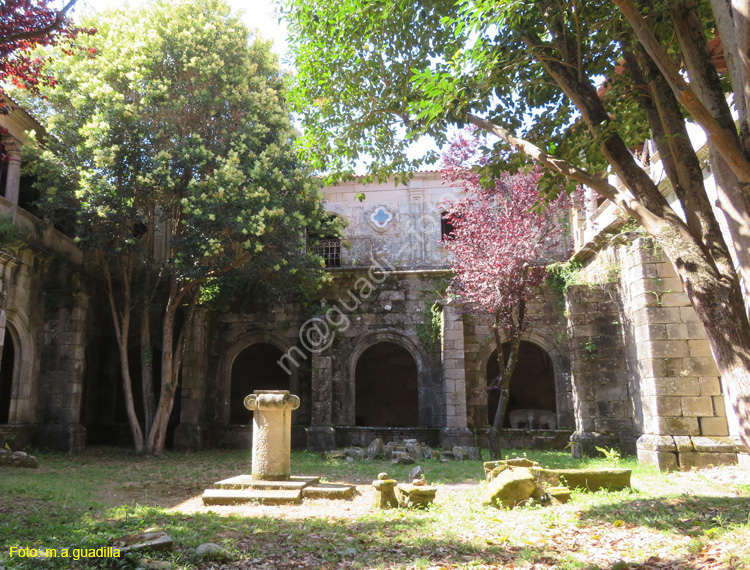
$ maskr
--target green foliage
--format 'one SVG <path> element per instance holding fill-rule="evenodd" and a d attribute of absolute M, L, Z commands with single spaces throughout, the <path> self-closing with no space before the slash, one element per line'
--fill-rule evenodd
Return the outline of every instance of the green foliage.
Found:
<path fill-rule="evenodd" d="M 591 360 L 595 359 L 598 355 L 598 347 L 593 340 L 590 339 L 585 342 L 583 346 L 584 353 L 584 358 L 587 360 Z"/>
<path fill-rule="evenodd" d="M 442 305 L 436 301 L 423 314 L 424 322 L 416 325 L 417 334 L 420 341 L 428 352 L 433 352 L 440 347 L 441 340 L 442 320 Z"/>
<path fill-rule="evenodd" d="M 219 287 L 219 278 L 250 260 L 256 265 L 252 278 L 275 272 L 294 282 L 301 267 L 320 267 L 319 258 L 305 249 L 301 236 L 306 228 L 321 226 L 324 214 L 315 179 L 297 157 L 293 144 L 296 136 L 287 107 L 284 80 L 268 42 L 250 37 L 246 28 L 222 0 L 157 0 L 139 10 L 105 12 L 85 22 L 100 32 L 90 40 L 97 55 L 79 54 L 52 60 L 59 87 L 45 91 L 48 100 L 37 110 L 55 138 L 29 150 L 30 166 L 42 193 L 43 214 L 54 220 L 75 219 L 80 247 L 103 251 L 111 258 L 145 249 L 144 228 L 153 217 L 157 232 L 169 238 L 165 259 L 156 261 L 163 272 L 184 281 L 214 279 L 213 288 Z"/>
<path fill-rule="evenodd" d="M 608 449 L 596 446 L 595 449 L 603 454 L 607 461 L 614 466 L 619 466 L 622 458 L 619 450 L 613 447 Z"/>
<path fill-rule="evenodd" d="M 0 215 L 0 247 L 5 247 L 12 246 L 18 238 L 18 231 L 11 217 L 4 215 Z"/>
<path fill-rule="evenodd" d="M 629 40 L 627 24 L 609 4 L 588 2 L 575 4 L 533 3 L 524 0 L 414 3 L 401 0 L 385 4 L 374 0 L 350 0 L 332 3 L 319 0 L 283 0 L 290 31 L 290 49 L 297 69 L 291 101 L 303 115 L 305 134 L 301 146 L 319 169 L 330 172 L 332 179 L 347 174 L 358 160 L 369 158 L 368 171 L 379 178 L 436 160 L 432 153 L 415 160 L 408 157 L 405 149 L 413 140 L 428 134 L 440 145 L 446 141 L 446 125 L 463 126 L 468 112 L 489 118 L 529 140 L 552 155 L 586 167 L 593 172 L 606 172 L 608 165 L 598 145 L 601 139 L 616 131 L 631 147 L 640 144 L 649 131 L 642 108 L 629 81 L 612 81 L 603 95 L 611 117 L 592 136 L 568 96 L 551 79 L 534 50 L 559 48 L 563 42 L 567 54 L 577 52 L 581 58 L 578 72 L 587 77 L 619 78 L 622 74 L 615 71 L 621 58 L 621 39 Z M 490 172 L 525 169 L 529 160 L 502 141 L 486 147 Z M 540 184 L 551 195 L 574 186 L 559 176 L 547 173 Z M 663 4 L 650 8 L 660 32 L 669 25 L 663 18 Z M 550 42 L 543 47 L 531 48 L 528 42 L 542 44 L 541 38 Z M 549 41 L 549 28 L 555 29 L 554 41 Z M 565 38 L 558 42 L 557 31 Z"/>
<path fill-rule="evenodd" d="M 546 267 L 547 271 L 547 282 L 551 289 L 555 291 L 559 296 L 564 297 L 569 287 L 576 284 L 580 283 L 581 277 L 582 264 L 574 259 L 562 262 L 557 262 L 550 264 Z"/>

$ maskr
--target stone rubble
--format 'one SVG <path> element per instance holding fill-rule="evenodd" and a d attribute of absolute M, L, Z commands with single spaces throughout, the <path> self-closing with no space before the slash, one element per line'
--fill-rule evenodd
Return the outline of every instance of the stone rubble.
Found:
<path fill-rule="evenodd" d="M 484 462 L 485 477 L 488 483 L 485 503 L 510 508 L 523 504 L 530 500 L 540 503 L 565 503 L 570 499 L 571 489 L 575 488 L 591 492 L 603 489 L 610 490 L 619 490 L 630 487 L 631 470 L 627 469 L 547 469 L 540 467 L 538 463 L 524 458 Z"/>
<path fill-rule="evenodd" d="M 33 456 L 21 451 L 10 451 L 6 449 L 0 449 L 0 467 L 38 468 L 38 460 Z"/>
<path fill-rule="evenodd" d="M 336 450 L 327 452 L 326 457 L 333 459 L 340 459 L 358 461 L 366 459 L 371 460 L 389 460 L 396 464 L 408 465 L 424 460 L 456 461 L 470 460 L 481 461 L 481 449 L 477 447 L 463 446 L 456 446 L 449 450 L 438 452 L 429 446 L 414 439 L 406 439 L 402 441 L 384 443 L 381 438 L 375 438 L 366 449 L 358 447 L 349 447 L 343 450 Z"/>
<path fill-rule="evenodd" d="M 430 505 L 435 498 L 438 487 L 427 485 L 421 467 L 417 466 L 412 472 L 418 475 L 411 483 L 405 483 L 399 484 L 395 479 L 388 479 L 387 473 L 380 473 L 377 480 L 372 482 L 375 492 L 372 506 L 373 510 L 395 508 L 424 508 Z M 419 474 L 415 473 L 419 468 Z"/>

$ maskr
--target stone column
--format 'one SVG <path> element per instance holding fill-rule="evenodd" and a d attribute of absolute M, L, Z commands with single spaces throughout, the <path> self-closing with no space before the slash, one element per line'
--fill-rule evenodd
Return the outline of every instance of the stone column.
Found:
<path fill-rule="evenodd" d="M 20 183 L 21 173 L 21 153 L 16 150 L 8 150 L 9 160 L 7 164 L 7 174 L 4 197 L 14 205 L 12 206 L 17 206 L 19 202 Z"/>
<path fill-rule="evenodd" d="M 209 352 L 209 311 L 203 307 L 196 307 L 190 339 L 183 361 L 180 424 L 175 431 L 175 448 L 183 450 L 200 450 L 205 446 L 206 440 L 205 413 L 205 398 L 207 371 L 207 364 Z"/>
<path fill-rule="evenodd" d="M 244 401 L 245 407 L 253 412 L 252 479 L 257 480 L 288 480 L 290 476 L 291 429 L 291 411 L 297 409 L 300 405 L 300 397 L 290 394 L 287 390 L 271 391 L 265 391 L 261 390 L 247 396 Z"/>
<path fill-rule="evenodd" d="M 326 451 L 335 448 L 335 431 L 332 425 L 332 357 L 313 353 L 312 360 L 312 418 L 311 425 L 307 432 L 307 439 L 306 446 L 309 451 Z"/>
<path fill-rule="evenodd" d="M 89 307 L 90 297 L 86 292 L 48 292 L 47 307 L 56 304 L 62 304 L 55 317 L 45 323 L 42 359 L 40 401 L 41 423 L 36 434 L 36 445 L 62 451 L 79 452 L 85 447 L 86 430 L 80 423 L 81 407 L 85 367 L 86 323 Z"/>
<path fill-rule="evenodd" d="M 571 286 L 566 293 L 566 307 L 573 351 L 571 356 L 572 392 L 575 414 L 575 431 L 571 438 L 573 456 L 598 455 L 597 447 L 617 447 L 621 452 L 629 454 L 635 452 L 635 427 L 632 415 L 631 394 L 629 384 L 630 374 L 626 366 L 625 349 L 616 286 L 612 284 L 593 286 L 586 285 Z"/>
<path fill-rule="evenodd" d="M 444 447 L 449 449 L 456 445 L 473 445 L 473 439 L 472 433 L 467 427 L 465 364 L 463 318 L 451 305 L 445 304 L 442 311 L 441 338 L 442 376 L 444 389 L 445 405 L 445 427 L 441 432 L 441 442 Z"/>

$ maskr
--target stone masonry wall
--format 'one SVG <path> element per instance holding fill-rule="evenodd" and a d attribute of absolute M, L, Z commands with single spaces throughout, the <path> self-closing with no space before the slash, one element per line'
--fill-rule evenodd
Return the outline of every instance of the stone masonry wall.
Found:
<path fill-rule="evenodd" d="M 701 325 L 671 264 L 649 239 L 640 238 L 621 248 L 624 252 L 621 278 L 629 335 L 635 347 L 640 390 L 639 398 L 642 406 L 642 434 L 637 443 L 639 459 L 663 469 L 699 467 L 711 464 L 736 462 L 736 443 L 729 435 L 724 401 L 719 375 Z"/>
<path fill-rule="evenodd" d="M 465 396 L 462 390 L 463 368 L 462 328 L 450 319 L 442 336 L 433 330 L 430 310 L 440 295 L 445 272 L 383 271 L 368 269 L 343 269 L 332 272 L 334 280 L 308 304 L 287 303 L 261 313 L 218 313 L 196 322 L 196 333 L 202 340 L 194 339 L 189 357 L 198 365 L 184 378 L 181 425 L 177 430 L 176 442 L 179 447 L 193 448 L 208 444 L 232 448 L 250 441 L 250 427 L 229 425 L 229 403 L 231 371 L 234 360 L 242 350 L 258 342 L 273 344 L 284 353 L 283 363 L 291 373 L 291 390 L 302 398 L 302 406 L 293 413 L 294 445 L 320 449 L 330 448 L 346 439 L 346 430 L 355 425 L 355 391 L 354 374 L 357 360 L 367 348 L 380 342 L 390 342 L 405 348 L 415 359 L 419 377 L 419 426 L 465 428 Z M 332 341 L 317 345 L 311 341 L 315 327 L 332 333 Z M 445 366 L 441 364 L 441 348 L 448 359 Z M 445 388 L 447 379 L 450 383 L 450 395 Z M 198 355 L 207 354 L 205 361 Z"/>
<path fill-rule="evenodd" d="M 593 285 L 573 285 L 568 290 L 566 299 L 572 347 L 572 381 L 575 412 L 576 430 L 572 438 L 574 456 L 598 454 L 596 447 L 616 447 L 624 453 L 634 453 L 637 434 L 635 430 L 632 395 L 629 383 L 630 375 L 625 366 L 625 346 L 622 330 L 619 302 L 616 283 Z"/>

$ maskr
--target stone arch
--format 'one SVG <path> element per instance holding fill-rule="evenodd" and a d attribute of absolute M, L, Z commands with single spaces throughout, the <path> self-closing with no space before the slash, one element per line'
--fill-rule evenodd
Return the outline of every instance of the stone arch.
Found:
<path fill-rule="evenodd" d="M 555 337 L 544 331 L 533 329 L 522 334 L 521 340 L 535 345 L 544 350 L 552 362 L 555 394 L 555 402 L 558 429 L 571 427 L 573 420 L 570 414 L 570 382 L 569 363 Z M 494 339 L 488 337 L 480 346 L 473 370 L 475 376 L 478 380 L 478 389 L 483 390 L 487 387 L 487 365 L 496 348 Z M 504 337 L 503 342 L 508 341 Z"/>
<path fill-rule="evenodd" d="M 35 345 L 33 337 L 29 332 L 29 324 L 26 315 L 9 307 L 6 311 L 6 324 L 5 328 L 12 340 L 14 349 L 12 378 L 10 390 L 10 399 L 8 409 L 8 423 L 30 423 L 34 421 L 35 398 L 36 392 L 34 384 L 34 361 Z"/>
<path fill-rule="evenodd" d="M 253 332 L 243 336 L 232 345 L 223 356 L 219 367 L 221 391 L 223 398 L 220 404 L 219 417 L 222 424 L 230 424 L 230 414 L 231 404 L 230 399 L 232 392 L 232 371 L 237 358 L 246 349 L 258 344 L 267 344 L 279 350 L 281 354 L 285 354 L 291 347 L 284 338 L 269 332 Z M 298 371 L 295 366 L 289 376 L 289 390 L 296 394 L 299 389 L 299 376 Z"/>
<path fill-rule="evenodd" d="M 355 411 L 356 403 L 355 399 L 356 389 L 356 369 L 359 359 L 369 348 L 381 343 L 392 343 L 406 350 L 411 356 L 416 364 L 418 400 L 418 426 L 428 426 L 433 424 L 432 409 L 426 404 L 429 400 L 430 380 L 429 358 L 420 345 L 400 331 L 392 330 L 383 330 L 370 333 L 359 338 L 351 352 L 347 361 L 346 404 L 342 406 L 343 417 L 341 422 L 350 425 L 356 425 Z"/>

